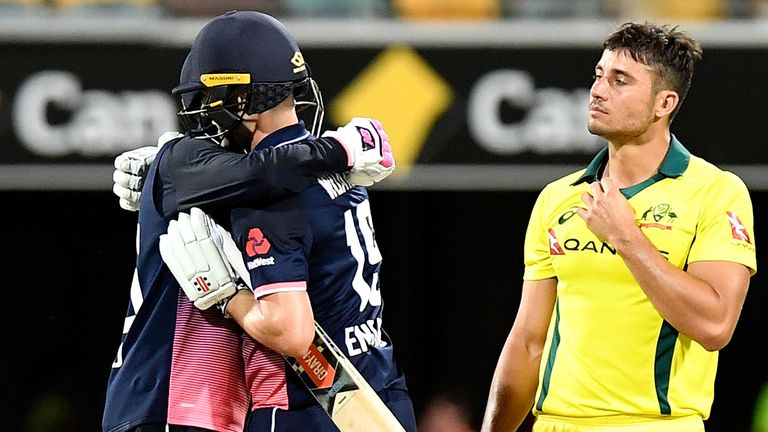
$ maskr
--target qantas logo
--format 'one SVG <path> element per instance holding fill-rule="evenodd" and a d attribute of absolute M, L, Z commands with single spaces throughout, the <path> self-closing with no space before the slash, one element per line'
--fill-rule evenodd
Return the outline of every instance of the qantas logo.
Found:
<path fill-rule="evenodd" d="M 249 257 L 253 257 L 257 255 L 262 255 L 266 253 L 270 250 L 271 246 L 270 242 L 266 239 L 263 233 L 260 228 L 252 228 L 248 233 L 248 238 L 245 247 L 246 252 Z"/>
<path fill-rule="evenodd" d="M 732 233 L 732 237 L 737 240 L 746 242 L 751 244 L 750 237 L 745 226 L 741 222 L 738 216 L 734 212 L 728 211 L 727 213 L 727 217 L 730 224 Z"/>
<path fill-rule="evenodd" d="M 549 244 L 550 254 L 553 255 L 565 255 L 564 251 L 559 242 L 555 234 L 553 229 L 550 228 L 548 231 Z"/>

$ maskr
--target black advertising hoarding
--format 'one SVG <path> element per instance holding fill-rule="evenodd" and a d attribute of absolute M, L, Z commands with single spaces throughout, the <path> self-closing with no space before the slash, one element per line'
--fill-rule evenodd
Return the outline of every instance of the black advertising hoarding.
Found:
<path fill-rule="evenodd" d="M 175 116 L 176 103 L 169 93 L 176 80 L 178 65 L 184 58 L 184 50 L 159 48 L 144 45 L 61 42 L 43 43 L 0 43 L 3 78 L 0 89 L 0 184 L 5 189 L 107 189 L 111 180 L 111 159 L 128 148 L 152 144 L 161 131 L 178 128 Z"/>
<path fill-rule="evenodd" d="M 355 114 L 380 118 L 391 136 L 398 163 L 398 176 L 387 182 L 389 188 L 454 189 L 535 189 L 558 175 L 585 165 L 604 143 L 586 132 L 586 108 L 594 65 L 600 55 L 599 43 L 570 46 L 540 44 L 522 45 L 421 44 L 417 41 L 358 45 L 311 43 L 303 51 L 322 90 L 326 105 L 326 127 L 334 127 Z M 70 39 L 25 42 L 24 38 L 0 43 L 3 79 L 0 86 L 0 186 L 5 189 L 100 189 L 109 188 L 112 157 L 124 150 L 154 143 L 155 137 L 167 130 L 177 128 L 176 101 L 170 95 L 188 47 L 183 43 L 170 44 L 122 41 L 79 42 Z M 704 60 L 696 72 L 693 87 L 672 129 L 693 153 L 735 170 L 754 188 L 768 188 L 761 172 L 768 164 L 768 147 L 763 142 L 768 87 L 759 85 L 768 73 L 768 47 L 730 46 L 706 48 Z"/>

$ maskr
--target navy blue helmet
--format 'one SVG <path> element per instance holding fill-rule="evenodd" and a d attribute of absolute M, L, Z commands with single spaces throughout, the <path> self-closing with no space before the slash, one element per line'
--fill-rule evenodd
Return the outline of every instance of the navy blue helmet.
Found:
<path fill-rule="evenodd" d="M 321 95 L 298 46 L 283 24 L 271 16 L 257 11 L 232 11 L 216 17 L 203 27 L 196 38 L 182 68 L 179 85 L 173 89 L 172 93 L 181 97 L 182 109 L 179 114 L 187 128 L 211 136 L 222 136 L 242 122 L 243 115 L 263 112 L 275 107 L 289 97 L 296 99 L 299 111 L 308 106 L 315 108 L 312 129 L 314 133 L 322 121 L 323 108 Z"/>

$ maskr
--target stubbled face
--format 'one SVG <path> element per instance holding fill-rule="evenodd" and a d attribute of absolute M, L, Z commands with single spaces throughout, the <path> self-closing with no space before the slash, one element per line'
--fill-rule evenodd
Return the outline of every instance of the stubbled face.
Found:
<path fill-rule="evenodd" d="M 595 78 L 590 91 L 590 100 L 588 120 L 588 129 L 591 133 L 610 140 L 631 138 L 642 135 L 651 125 L 654 119 L 653 72 L 649 67 L 632 59 L 631 55 L 623 50 L 611 51 L 605 50 L 595 68 Z"/>

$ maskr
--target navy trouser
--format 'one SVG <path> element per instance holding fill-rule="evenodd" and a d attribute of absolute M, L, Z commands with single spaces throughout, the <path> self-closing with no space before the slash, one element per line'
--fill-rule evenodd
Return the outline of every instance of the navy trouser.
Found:
<path fill-rule="evenodd" d="M 170 425 L 158 425 L 153 424 L 149 425 L 141 425 L 128 432 L 196 432 L 215 432 L 208 429 L 204 429 L 195 427 L 184 426 Z"/>
<path fill-rule="evenodd" d="M 254 410 L 249 417 L 246 429 L 249 432 L 335 432 L 339 431 L 325 411 L 318 404 L 304 409 L 287 411 L 274 408 L 264 408 Z M 379 394 L 387 406 L 392 412 L 407 432 L 416 432 L 416 423 L 414 411 L 411 400 L 406 391 L 386 391 Z"/>

